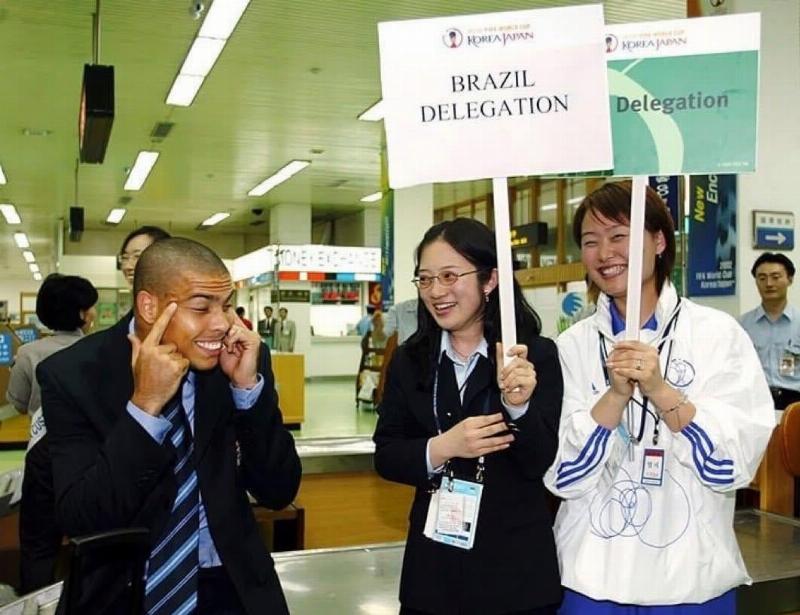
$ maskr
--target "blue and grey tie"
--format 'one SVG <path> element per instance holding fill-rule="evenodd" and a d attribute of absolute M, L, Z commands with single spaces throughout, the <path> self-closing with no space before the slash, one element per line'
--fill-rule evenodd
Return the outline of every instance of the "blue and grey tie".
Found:
<path fill-rule="evenodd" d="M 193 458 L 194 445 L 189 422 L 180 400 L 180 389 L 177 401 L 165 417 L 173 423 L 169 435 L 176 452 L 176 463 L 174 469 L 177 491 L 168 522 L 155 544 L 148 561 L 145 595 L 145 612 L 149 615 L 184 615 L 195 612 L 197 604 L 199 521 L 199 488 Z"/>

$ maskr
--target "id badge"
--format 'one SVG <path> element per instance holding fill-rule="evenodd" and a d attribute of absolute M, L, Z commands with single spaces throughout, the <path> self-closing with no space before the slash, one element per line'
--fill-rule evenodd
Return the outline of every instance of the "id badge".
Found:
<path fill-rule="evenodd" d="M 657 448 L 647 448 L 644 452 L 642 475 L 641 482 L 643 485 L 662 486 L 663 482 L 664 462 L 664 450 Z"/>
<path fill-rule="evenodd" d="M 779 364 L 779 372 L 781 376 L 789 377 L 794 376 L 797 363 L 797 356 L 787 351 L 784 351 Z"/>
<path fill-rule="evenodd" d="M 478 483 L 446 477 L 442 477 L 440 488 L 432 498 L 428 516 L 432 523 L 426 523 L 426 530 L 431 529 L 429 537 L 437 542 L 464 549 L 471 549 L 474 544 L 483 485 Z M 434 512 L 434 502 L 436 508 Z"/>

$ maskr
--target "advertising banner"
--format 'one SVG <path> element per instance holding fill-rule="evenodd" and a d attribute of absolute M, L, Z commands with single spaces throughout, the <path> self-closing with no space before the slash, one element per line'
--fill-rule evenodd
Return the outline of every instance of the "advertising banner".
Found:
<path fill-rule="evenodd" d="M 690 202 L 688 244 L 688 267 L 687 274 L 688 296 L 711 296 L 734 295 L 736 291 L 736 230 L 737 226 L 736 213 L 737 207 L 735 175 L 708 175 L 692 177 L 690 181 Z"/>
<path fill-rule="evenodd" d="M 419 184 L 612 168 L 609 102 L 605 57 L 603 10 L 600 4 L 573 7 L 493 13 L 379 23 L 380 62 L 390 186 L 396 189 Z"/>
<path fill-rule="evenodd" d="M 608 26 L 605 38 L 608 66 L 614 156 L 613 175 L 665 175 L 751 172 L 755 170 L 760 23 L 760 14 L 736 15 Z"/>
<path fill-rule="evenodd" d="M 384 309 L 394 304 L 394 193 L 390 191 L 383 198 L 381 208 L 381 270 L 382 298 Z"/>

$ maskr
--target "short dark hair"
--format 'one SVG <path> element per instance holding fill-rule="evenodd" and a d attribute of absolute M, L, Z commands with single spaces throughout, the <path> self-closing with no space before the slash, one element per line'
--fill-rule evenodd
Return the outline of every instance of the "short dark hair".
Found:
<path fill-rule="evenodd" d="M 263 310 L 265 311 L 268 310 L 271 312 L 273 312 L 274 311 L 272 306 L 271 305 L 269 306 L 264 306 Z"/>
<path fill-rule="evenodd" d="M 167 239 L 171 237 L 169 233 L 160 227 L 149 225 L 144 225 L 132 231 L 127 235 L 122 244 L 120 249 L 120 253 L 124 252 L 125 248 L 132 239 L 142 235 L 147 235 L 155 242 L 163 239 Z"/>
<path fill-rule="evenodd" d="M 765 252 L 758 257 L 751 268 L 751 273 L 754 278 L 756 277 L 756 271 L 759 266 L 765 263 L 773 263 L 782 265 L 785 269 L 789 278 L 793 278 L 795 273 L 795 267 L 792 261 L 786 256 L 782 254 L 769 252 Z"/>
<path fill-rule="evenodd" d="M 244 317 L 246 309 L 242 306 L 238 306 L 235 310 L 236 314 L 241 317 Z"/>
<path fill-rule="evenodd" d="M 135 298 L 142 289 L 157 294 L 163 294 L 169 287 L 177 274 L 186 271 L 229 275 L 228 269 L 218 255 L 205 245 L 190 239 L 179 237 L 172 237 L 156 241 L 144 251 L 138 261 L 135 269 L 133 290 Z"/>
<path fill-rule="evenodd" d="M 87 310 L 96 304 L 98 297 L 98 292 L 89 280 L 78 276 L 54 273 L 47 276 L 39 289 L 36 300 L 36 314 L 40 321 L 52 331 L 73 331 L 86 323 L 80 314 L 80 310 Z"/>
<path fill-rule="evenodd" d="M 632 181 L 608 182 L 587 196 L 586 196 L 575 212 L 573 219 L 573 237 L 577 246 L 581 248 L 582 223 L 587 214 L 592 213 L 626 225 L 630 224 Z M 645 229 L 651 233 L 662 232 L 665 240 L 665 250 L 655 262 L 656 288 L 660 294 L 665 281 L 669 279 L 674 265 L 676 253 L 675 228 L 669 209 L 655 190 L 647 185 L 645 199 Z"/>

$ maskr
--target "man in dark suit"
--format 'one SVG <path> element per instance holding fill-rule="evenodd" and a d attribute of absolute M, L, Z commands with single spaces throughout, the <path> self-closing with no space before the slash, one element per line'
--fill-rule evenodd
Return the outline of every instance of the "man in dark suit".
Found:
<path fill-rule="evenodd" d="M 256 332 L 247 330 L 234 315 L 232 280 L 220 258 L 206 247 L 187 239 L 173 238 L 157 242 L 143 252 L 137 265 L 134 284 L 134 316 L 47 359 L 38 369 L 53 466 L 57 510 L 66 534 L 75 536 L 128 527 L 144 527 L 150 530 L 151 549 L 146 572 L 145 611 L 151 613 L 237 613 L 257 615 L 289 612 L 272 561 L 259 536 L 246 492 L 262 504 L 277 510 L 290 503 L 298 491 L 301 469 L 292 438 L 282 425 L 267 351 Z M 126 590 L 121 561 L 99 561 L 84 573 L 81 613 L 122 613 Z"/>

